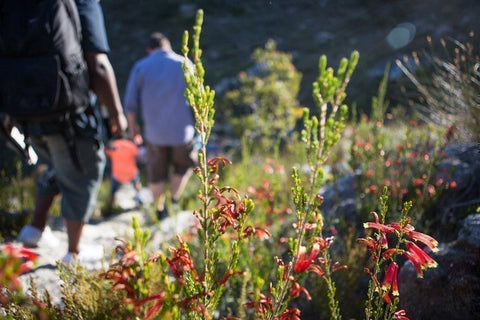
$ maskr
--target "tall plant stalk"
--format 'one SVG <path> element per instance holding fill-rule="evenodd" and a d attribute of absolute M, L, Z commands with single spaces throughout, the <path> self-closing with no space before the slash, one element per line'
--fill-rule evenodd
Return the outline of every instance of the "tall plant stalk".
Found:
<path fill-rule="evenodd" d="M 253 202 L 246 198 L 241 198 L 237 190 L 230 186 L 221 187 L 217 186 L 219 178 L 219 170 L 231 163 L 228 159 L 219 157 L 207 160 L 207 145 L 214 123 L 215 110 L 214 105 L 215 91 L 208 86 L 204 84 L 205 71 L 201 60 L 202 52 L 200 48 L 200 37 L 203 21 L 203 10 L 198 10 L 193 30 L 191 55 L 193 64 L 193 71 L 188 59 L 189 51 L 189 34 L 186 30 L 183 37 L 183 53 L 185 57 L 184 71 L 187 87 L 185 93 L 187 99 L 193 111 L 196 123 L 195 128 L 200 138 L 201 146 L 199 154 L 199 166 L 194 170 L 201 183 L 201 189 L 198 196 L 202 204 L 202 209 L 194 212 L 201 226 L 199 232 L 200 242 L 203 247 L 203 279 L 201 279 L 201 290 L 195 289 L 196 284 L 192 285 L 190 292 L 192 296 L 200 297 L 203 313 L 193 312 L 194 318 L 211 319 L 211 314 L 215 309 L 225 288 L 225 282 L 233 275 L 242 272 L 236 269 L 240 250 L 240 243 L 245 238 L 253 234 L 245 226 L 248 215 L 253 209 Z M 223 275 L 219 274 L 219 261 L 221 255 L 217 248 L 216 241 L 226 232 L 226 228 L 232 228 L 236 233 L 235 239 L 232 239 L 232 251 L 226 262 L 227 269 Z"/>
<path fill-rule="evenodd" d="M 293 168 L 294 187 L 292 189 L 293 201 L 296 208 L 298 234 L 296 239 L 291 239 L 292 260 L 286 266 L 281 260 L 279 264 L 279 280 L 273 291 L 273 308 L 266 318 L 272 320 L 283 314 L 289 314 L 294 311 L 286 309 L 290 299 L 297 294 L 292 294 L 292 288 L 299 288 L 297 280 L 300 273 L 307 271 L 313 271 L 325 280 L 328 288 L 329 304 L 332 319 L 341 319 L 338 303 L 335 298 L 335 283 L 330 275 L 339 268 L 337 264 L 333 264 L 327 250 L 333 239 L 323 239 L 323 217 L 319 209 L 323 198 L 317 193 L 323 181 L 324 173 L 322 168 L 325 164 L 334 145 L 340 140 L 341 134 L 345 126 L 345 119 L 348 109 L 343 102 L 346 96 L 345 91 L 358 61 L 359 55 L 355 50 L 348 59 L 343 58 L 336 74 L 332 68 L 327 68 L 327 56 L 322 56 L 319 61 L 319 77 L 313 84 L 313 96 L 318 110 L 319 118 L 310 115 L 308 110 L 304 109 L 304 129 L 302 133 L 302 139 L 305 145 L 309 170 L 306 189 L 297 168 Z M 306 257 L 306 247 L 312 248 L 307 259 Z"/>

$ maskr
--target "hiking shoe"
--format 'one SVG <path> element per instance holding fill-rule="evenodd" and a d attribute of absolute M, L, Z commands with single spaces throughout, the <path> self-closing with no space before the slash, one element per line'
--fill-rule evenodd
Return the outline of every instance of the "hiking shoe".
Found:
<path fill-rule="evenodd" d="M 17 241 L 22 242 L 25 246 L 30 247 L 37 247 L 39 241 L 42 236 L 42 231 L 30 225 L 25 225 L 21 230 L 17 238 Z"/>
<path fill-rule="evenodd" d="M 159 221 L 164 219 L 168 217 L 169 215 L 167 210 L 165 206 L 163 210 L 157 210 L 156 213 L 157 217 Z"/>
<path fill-rule="evenodd" d="M 104 253 L 103 246 L 97 245 L 85 245 L 81 247 L 80 253 L 76 254 L 69 252 L 61 259 L 62 263 L 70 267 L 72 267 L 78 264 L 90 268 L 100 263 L 104 257 Z"/>
<path fill-rule="evenodd" d="M 74 254 L 70 252 L 68 252 L 61 260 L 62 263 L 69 267 L 71 267 L 75 266 L 78 262 L 78 260 L 77 255 Z"/>
<path fill-rule="evenodd" d="M 45 247 L 56 247 L 59 245 L 59 241 L 53 234 L 51 230 L 47 225 L 43 232 L 35 227 L 27 225 L 22 228 L 17 238 L 17 241 L 22 242 L 25 246 L 30 247 L 36 247 L 40 246 Z"/>

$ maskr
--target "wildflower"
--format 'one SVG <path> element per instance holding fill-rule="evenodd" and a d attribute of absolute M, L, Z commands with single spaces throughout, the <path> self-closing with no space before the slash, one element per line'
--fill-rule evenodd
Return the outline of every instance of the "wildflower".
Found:
<path fill-rule="evenodd" d="M 129 251 L 131 252 L 127 252 L 121 259 L 121 263 L 126 267 L 130 267 L 140 260 L 140 255 L 135 251 Z"/>
<path fill-rule="evenodd" d="M 26 259 L 24 260 L 29 261 L 36 262 L 38 256 L 37 255 L 34 251 L 28 248 L 24 247 L 19 248 L 12 245 L 12 244 L 8 243 L 3 246 L 2 251 L 3 251 L 8 254 L 17 259 L 21 260 Z"/>
<path fill-rule="evenodd" d="M 306 255 L 306 248 L 303 246 L 300 247 L 296 263 L 294 267 L 294 271 L 298 273 L 302 273 L 303 272 L 312 264 L 315 258 L 320 251 L 320 246 L 318 243 L 314 243 L 311 251 L 309 256 L 307 258 Z"/>
<path fill-rule="evenodd" d="M 396 320 L 410 320 L 408 319 L 410 318 L 406 317 L 406 313 L 404 309 L 400 310 L 394 313 L 394 316 Z"/>
<path fill-rule="evenodd" d="M 289 308 L 276 318 L 276 320 L 300 320 L 300 316 L 301 312 L 298 308 Z"/>
<path fill-rule="evenodd" d="M 257 300 L 250 301 L 246 303 L 245 304 L 246 308 L 249 309 L 254 309 L 256 314 L 263 314 L 268 310 L 272 310 L 273 308 L 273 303 L 270 297 L 265 296 L 264 294 L 260 293 Z M 255 294 L 253 292 L 249 292 L 249 295 Z"/>
<path fill-rule="evenodd" d="M 427 246 L 434 252 L 438 252 L 438 242 L 432 237 L 423 233 L 417 231 L 411 230 L 407 232 L 407 235 L 412 239 L 420 242 Z"/>
<path fill-rule="evenodd" d="M 389 226 L 376 222 L 367 222 L 363 225 L 365 229 L 369 229 L 369 228 L 373 229 L 377 229 L 385 233 L 392 233 L 396 230 L 393 227 Z"/>
<path fill-rule="evenodd" d="M 218 172 L 220 166 L 221 167 L 223 168 L 227 166 L 225 165 L 230 165 L 231 163 L 232 162 L 228 159 L 224 157 L 217 157 L 209 160 L 208 163 L 209 170 L 211 173 L 215 173 Z"/>
<path fill-rule="evenodd" d="M 332 272 L 334 272 L 344 269 L 348 269 L 348 266 L 346 265 L 341 265 L 338 261 L 336 262 L 335 262 L 331 268 Z"/>
<path fill-rule="evenodd" d="M 0 288 L 5 286 L 12 290 L 17 290 L 21 288 L 21 284 L 18 276 L 32 269 L 35 265 L 38 256 L 30 249 L 24 247 L 18 248 L 9 243 L 0 247 Z M 5 254 L 6 259 L 2 258 L 3 254 Z"/>
<path fill-rule="evenodd" d="M 269 231 L 267 229 L 263 228 L 256 227 L 252 226 L 248 226 L 243 229 L 243 235 L 245 239 L 251 235 L 255 235 L 259 237 L 259 239 L 264 240 L 269 239 L 271 235 Z"/>
<path fill-rule="evenodd" d="M 316 264 L 313 264 L 308 267 L 308 270 L 313 272 L 317 274 L 319 277 L 323 277 L 325 274 L 325 273 L 322 267 Z"/>
<path fill-rule="evenodd" d="M 267 173 L 269 174 L 273 174 L 274 173 L 274 169 L 269 165 L 268 164 L 264 164 L 263 166 L 263 170 Z"/>
<path fill-rule="evenodd" d="M 397 264 L 398 263 L 392 262 L 388 267 L 384 280 L 382 284 L 382 289 L 384 290 L 385 294 L 386 295 L 387 295 L 391 292 L 393 296 L 397 296 L 399 295 L 398 284 L 398 272 L 399 268 Z"/>
<path fill-rule="evenodd" d="M 292 298 L 296 298 L 299 297 L 302 292 L 306 295 L 307 300 L 311 300 L 311 297 L 307 289 L 301 286 L 298 282 L 294 281 L 293 277 L 290 278 L 290 279 L 292 283 L 292 287 L 290 289 L 290 295 Z"/>
<path fill-rule="evenodd" d="M 278 173 L 283 174 L 284 174 L 285 171 L 283 166 L 281 165 L 277 165 L 275 168 Z"/>
<path fill-rule="evenodd" d="M 415 186 L 419 186 L 423 185 L 424 180 L 422 178 L 418 178 L 414 180 L 414 184 Z"/>
<path fill-rule="evenodd" d="M 407 241 L 407 249 L 405 252 L 406 257 L 412 262 L 417 272 L 417 276 L 421 278 L 423 277 L 423 270 L 429 268 L 433 268 L 437 266 L 437 262 L 434 260 L 420 248 L 417 245 L 410 241 Z"/>
<path fill-rule="evenodd" d="M 189 251 L 182 247 L 177 249 L 175 248 L 170 248 L 170 252 L 172 253 L 173 257 L 172 259 L 166 258 L 167 262 L 170 266 L 176 278 L 180 280 L 185 272 L 192 272 L 196 280 L 200 279 L 199 278 L 195 269 L 192 258 Z M 183 241 L 179 238 L 181 245 L 183 245 Z"/>
<path fill-rule="evenodd" d="M 451 188 L 452 189 L 457 187 L 457 182 L 453 181 L 449 183 L 449 188 Z"/>

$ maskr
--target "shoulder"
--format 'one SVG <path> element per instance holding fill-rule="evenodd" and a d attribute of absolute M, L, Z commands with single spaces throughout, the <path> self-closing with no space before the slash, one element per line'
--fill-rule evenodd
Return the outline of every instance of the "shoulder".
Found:
<path fill-rule="evenodd" d="M 149 56 L 144 56 L 146 57 L 141 58 L 135 62 L 132 68 L 132 71 L 137 72 L 142 69 L 148 68 L 148 66 L 150 62 Z"/>

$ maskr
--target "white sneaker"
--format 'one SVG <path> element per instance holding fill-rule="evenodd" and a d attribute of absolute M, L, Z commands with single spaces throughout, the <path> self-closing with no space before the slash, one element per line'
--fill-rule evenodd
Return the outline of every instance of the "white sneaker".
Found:
<path fill-rule="evenodd" d="M 82 246 L 79 254 L 75 255 L 69 252 L 60 260 L 66 265 L 71 267 L 77 264 L 90 267 L 96 265 L 101 262 L 104 257 L 103 247 L 95 245 L 89 245 L 85 246 Z"/>
<path fill-rule="evenodd" d="M 22 242 L 25 246 L 32 247 L 37 247 L 39 241 L 42 235 L 42 231 L 30 225 L 25 225 L 20 232 L 17 238 L 17 241 Z"/>
<path fill-rule="evenodd" d="M 50 228 L 47 226 L 43 232 L 35 227 L 27 225 L 22 228 L 17 238 L 17 241 L 22 242 L 25 246 L 32 247 L 42 246 L 51 247 L 58 247 L 59 243 L 58 239 L 54 236 Z"/>
<path fill-rule="evenodd" d="M 69 267 L 72 267 L 78 263 L 78 260 L 77 255 L 71 254 L 73 253 L 68 252 L 61 260 L 62 263 Z"/>

